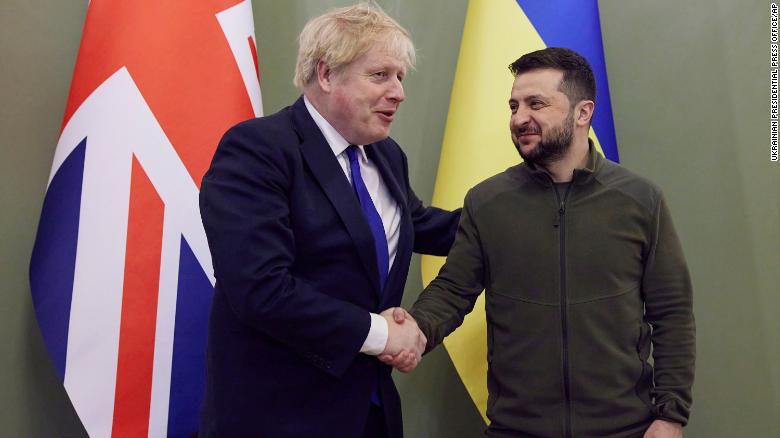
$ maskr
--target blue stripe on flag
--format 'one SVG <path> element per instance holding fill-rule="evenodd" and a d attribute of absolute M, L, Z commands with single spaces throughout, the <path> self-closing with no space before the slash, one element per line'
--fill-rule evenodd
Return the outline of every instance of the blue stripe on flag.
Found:
<path fill-rule="evenodd" d="M 85 137 L 64 161 L 53 178 L 46 193 L 30 264 L 30 286 L 36 315 L 43 339 L 55 368 L 60 378 L 64 380 L 70 313 L 74 278 L 86 144 Z"/>
<path fill-rule="evenodd" d="M 168 424 L 168 437 L 187 437 L 197 431 L 199 413 L 205 388 L 205 348 L 207 337 L 208 314 L 213 294 L 213 286 L 183 236 L 181 242 L 179 274 L 175 322 Z"/>
<path fill-rule="evenodd" d="M 562 47 L 574 50 L 586 58 L 590 64 L 595 76 L 597 85 L 597 104 L 594 116 L 593 127 L 606 157 L 617 162 L 619 158 L 616 141 L 601 33 L 597 0 L 567 0 L 547 1 L 529 0 L 516 0 L 537 31 L 547 47 Z"/>

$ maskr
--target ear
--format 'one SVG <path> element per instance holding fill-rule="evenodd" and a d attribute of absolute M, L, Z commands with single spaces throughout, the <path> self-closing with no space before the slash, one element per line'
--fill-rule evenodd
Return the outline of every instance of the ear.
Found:
<path fill-rule="evenodd" d="M 334 73 L 328 64 L 321 60 L 317 61 L 316 69 L 317 81 L 319 85 L 323 92 L 328 93 L 331 91 L 332 84 L 331 84 Z"/>
<path fill-rule="evenodd" d="M 578 126 L 589 126 L 593 115 L 594 106 L 595 106 L 594 102 L 590 100 L 583 100 L 578 103 L 575 107 L 575 116 L 576 114 L 575 123 Z"/>

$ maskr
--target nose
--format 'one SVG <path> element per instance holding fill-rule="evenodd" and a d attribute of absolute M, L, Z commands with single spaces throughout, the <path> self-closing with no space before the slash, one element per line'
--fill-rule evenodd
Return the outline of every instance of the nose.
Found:
<path fill-rule="evenodd" d="M 511 114 L 509 123 L 511 129 L 516 129 L 529 124 L 531 120 L 530 111 L 525 110 L 522 106 L 516 109 L 514 113 Z"/>
<path fill-rule="evenodd" d="M 402 83 L 398 78 L 394 78 L 394 79 L 390 81 L 389 88 L 386 97 L 388 99 L 399 103 L 405 100 L 405 95 Z"/>

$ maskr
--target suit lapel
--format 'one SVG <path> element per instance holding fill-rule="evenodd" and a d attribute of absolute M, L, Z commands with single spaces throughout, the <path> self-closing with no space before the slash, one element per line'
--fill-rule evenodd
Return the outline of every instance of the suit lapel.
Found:
<path fill-rule="evenodd" d="M 398 243 L 395 260 L 389 273 L 384 292 L 381 297 L 380 310 L 390 305 L 398 305 L 396 301 L 400 304 L 400 297 L 397 301 L 389 292 L 398 291 L 402 293 L 405 282 L 405 276 L 411 255 L 413 243 L 413 237 L 412 226 L 408 211 L 406 190 L 407 186 L 404 178 L 400 183 L 398 178 L 403 178 L 403 175 L 396 176 L 383 148 L 391 145 L 384 145 L 382 141 L 366 147 L 366 152 L 370 160 L 377 166 L 383 181 L 401 210 L 401 219 Z M 402 182 L 404 189 L 400 188 Z M 404 278 L 398 278 L 400 274 Z"/>
<path fill-rule="evenodd" d="M 382 150 L 382 141 L 371 145 L 366 146 L 365 150 L 368 157 L 377 167 L 384 183 L 389 189 L 391 194 L 402 210 L 402 212 L 406 210 L 407 199 L 405 192 L 401 190 L 396 176 L 393 172 L 387 158 L 386 157 Z"/>
<path fill-rule="evenodd" d="M 372 280 L 375 290 L 379 293 L 379 281 L 373 237 L 354 191 L 327 142 L 309 114 L 302 99 L 300 97 L 293 106 L 293 116 L 302 141 L 300 148 L 303 157 L 315 178 L 323 190 L 344 224 L 355 246 L 363 265 Z"/>

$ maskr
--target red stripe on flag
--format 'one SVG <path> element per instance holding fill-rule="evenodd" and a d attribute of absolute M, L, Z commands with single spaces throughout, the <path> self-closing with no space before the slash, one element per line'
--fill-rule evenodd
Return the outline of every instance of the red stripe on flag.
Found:
<path fill-rule="evenodd" d="M 259 83 L 260 81 L 260 72 L 259 68 L 258 57 L 255 43 L 252 37 L 248 37 L 248 42 L 250 50 L 254 64 L 255 69 L 258 80 Z"/>
<path fill-rule="evenodd" d="M 63 122 L 64 127 L 80 105 L 101 83 L 125 66 L 198 188 L 222 135 L 230 126 L 255 116 L 242 78 L 229 44 L 215 15 L 237 4 L 242 0 L 137 0 L 124 2 L 100 0 L 90 2 Z"/>
<path fill-rule="evenodd" d="M 139 437 L 148 435 L 158 295 L 163 227 L 164 204 L 137 159 L 133 157 L 124 280 L 120 329 L 117 372 L 112 437 Z"/>

